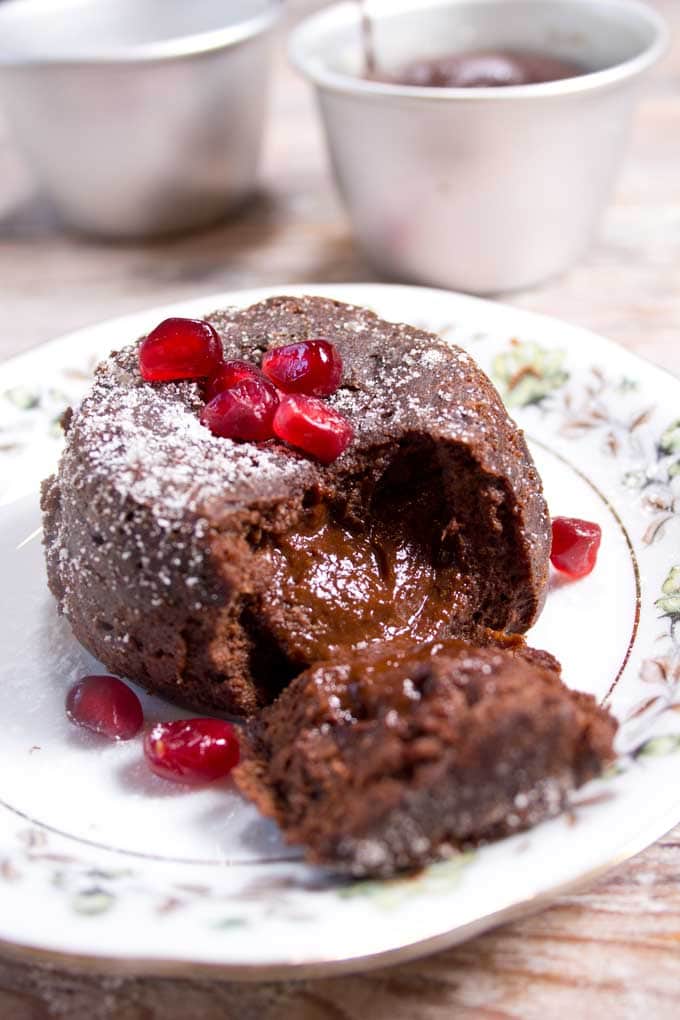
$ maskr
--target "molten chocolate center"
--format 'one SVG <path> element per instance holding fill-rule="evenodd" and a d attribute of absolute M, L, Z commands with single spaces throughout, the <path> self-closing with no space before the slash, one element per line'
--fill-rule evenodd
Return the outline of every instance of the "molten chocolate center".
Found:
<path fill-rule="evenodd" d="M 305 513 L 297 531 L 282 538 L 273 550 L 275 577 L 271 592 L 282 605 L 299 607 L 297 613 L 286 614 L 285 632 L 277 636 L 294 659 L 306 662 L 326 657 L 339 647 L 409 634 L 417 641 L 436 635 L 451 616 L 453 578 L 446 576 L 452 571 L 440 571 L 398 526 L 390 527 L 383 522 L 376 522 L 365 531 L 336 519 L 328 506 L 321 505 Z"/>
<path fill-rule="evenodd" d="M 341 497 L 330 501 L 310 492 L 306 507 L 293 529 L 275 539 L 266 552 L 272 566 L 272 580 L 259 608 L 266 628 L 288 661 L 302 665 L 334 655 L 338 649 L 406 636 L 418 643 L 446 632 L 453 617 L 462 625 L 472 619 L 480 601 L 479 584 L 466 566 L 459 535 L 459 525 L 452 513 L 451 493 L 447 497 L 441 469 L 433 449 L 408 451 L 396 458 L 369 495 L 364 494 L 360 509 L 351 511 Z"/>

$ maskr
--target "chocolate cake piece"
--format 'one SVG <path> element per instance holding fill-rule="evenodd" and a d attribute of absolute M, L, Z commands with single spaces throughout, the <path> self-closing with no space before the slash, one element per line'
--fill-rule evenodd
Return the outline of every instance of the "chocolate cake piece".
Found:
<path fill-rule="evenodd" d="M 545 597 L 551 529 L 539 479 L 520 430 L 510 420 L 494 387 L 468 354 L 413 326 L 384 322 L 365 309 L 317 297 L 276 297 L 245 309 L 231 308 L 208 317 L 221 336 L 226 357 L 259 362 L 266 349 L 322 335 L 337 345 L 345 363 L 342 384 L 328 402 L 351 420 L 356 439 L 336 462 L 326 467 L 278 442 L 256 445 L 215 437 L 197 420 L 204 396 L 200 382 L 146 383 L 139 374 L 137 342 L 110 356 L 99 368 L 91 392 L 67 419 L 66 445 L 57 473 L 43 484 L 44 536 L 49 584 L 79 641 L 110 670 L 170 699 L 191 706 L 251 716 L 303 669 L 344 646 L 408 635 L 419 641 L 486 627 L 522 633 L 536 618 Z"/>
<path fill-rule="evenodd" d="M 591 696 L 570 690 L 560 681 L 559 666 L 550 654 L 521 647 L 481 647 L 450 638 L 416 646 L 403 642 L 379 645 L 314 666 L 302 674 L 251 725 L 242 746 L 242 762 L 234 774 L 239 787 L 264 813 L 278 822 L 288 843 L 303 845 L 307 860 L 358 876 L 388 876 L 400 870 L 422 866 L 467 845 L 515 833 L 563 810 L 568 793 L 597 775 L 612 758 L 616 722 Z"/>

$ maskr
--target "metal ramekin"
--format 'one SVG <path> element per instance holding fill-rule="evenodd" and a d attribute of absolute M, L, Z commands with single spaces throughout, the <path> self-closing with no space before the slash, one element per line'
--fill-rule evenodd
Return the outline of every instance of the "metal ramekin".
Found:
<path fill-rule="evenodd" d="M 359 15 L 356 3 L 337 4 L 306 20 L 293 35 L 290 50 L 293 63 L 315 85 L 336 177 L 357 237 L 373 261 L 386 275 L 483 294 L 524 287 L 565 269 L 586 250 L 609 195 L 622 156 L 639 81 L 664 51 L 668 34 L 663 21 L 652 9 L 636 0 L 375 0 L 370 4 L 379 62 L 389 71 L 411 58 L 469 49 L 501 46 L 531 49 L 584 63 L 593 72 L 557 82 L 504 88 L 438 89 L 384 84 L 363 79 Z"/>
<path fill-rule="evenodd" d="M 16 137 L 44 189 L 67 224 L 88 232 L 115 237 L 156 235 L 210 223 L 241 202 L 253 188 L 265 111 L 271 30 L 280 12 L 280 0 L 10 0 L 0 5 L 0 104 L 9 116 Z"/>

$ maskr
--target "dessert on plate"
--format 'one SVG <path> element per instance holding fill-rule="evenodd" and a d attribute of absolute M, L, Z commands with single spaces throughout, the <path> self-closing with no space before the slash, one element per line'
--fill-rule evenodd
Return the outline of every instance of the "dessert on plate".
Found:
<path fill-rule="evenodd" d="M 310 860 L 358 875 L 387 875 L 446 856 L 462 846 L 515 832 L 562 810 L 569 792 L 600 773 L 611 758 L 615 722 L 591 697 L 565 688 L 553 656 L 527 648 L 523 638 L 546 599 L 552 528 L 536 468 L 524 440 L 489 380 L 465 351 L 413 326 L 385 322 L 369 310 L 323 298 L 281 296 L 199 320 L 171 319 L 103 361 L 88 397 L 65 417 L 66 444 L 57 472 L 43 484 L 44 541 L 49 585 L 78 640 L 109 669 L 176 703 L 247 718 L 236 780 L 242 792 L 279 823 L 288 842 L 302 843 Z M 195 720 L 155 728 L 144 744 L 156 772 L 198 777 L 223 775 L 240 757 L 231 730 L 213 720 Z M 600 529 L 585 522 L 561 519 L 560 555 L 573 578 L 593 569 Z M 91 676 L 81 698 L 99 703 L 101 682 Z"/>

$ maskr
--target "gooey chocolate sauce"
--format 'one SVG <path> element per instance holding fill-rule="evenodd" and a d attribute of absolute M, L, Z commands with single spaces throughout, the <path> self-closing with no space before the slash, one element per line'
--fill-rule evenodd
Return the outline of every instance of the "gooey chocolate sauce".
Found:
<path fill-rule="evenodd" d="M 441 632 L 457 608 L 463 616 L 466 610 L 458 603 L 467 601 L 457 571 L 432 562 L 431 552 L 415 545 L 410 534 L 415 526 L 402 528 L 406 517 L 426 516 L 427 508 L 419 502 L 401 507 L 399 516 L 392 522 L 375 522 L 369 529 L 357 529 L 336 518 L 324 504 L 306 512 L 291 534 L 280 537 L 270 553 L 274 576 L 269 595 L 269 604 L 301 607 L 297 615 L 287 612 L 282 627 L 275 617 L 269 625 L 293 658 L 311 663 L 346 645 L 409 636 L 412 641 L 425 641 Z"/>
<path fill-rule="evenodd" d="M 407 64 L 394 75 L 377 80 L 412 86 L 469 88 L 514 86 L 546 83 L 565 79 L 584 73 L 584 68 L 574 63 L 539 53 L 505 50 L 481 50 L 471 52 L 448 55 L 436 58 L 415 60 Z"/>
<path fill-rule="evenodd" d="M 444 55 L 433 58 L 415 58 L 391 75 L 378 69 L 373 26 L 367 7 L 367 0 L 360 0 L 362 35 L 364 55 L 364 76 L 368 79 L 387 83 L 422 87 L 459 88 L 499 87 L 547 83 L 585 74 L 586 69 L 583 65 L 537 52 L 508 49 L 485 49 Z"/>

